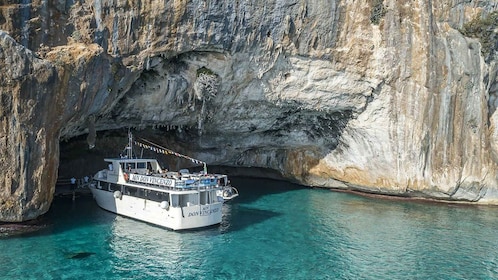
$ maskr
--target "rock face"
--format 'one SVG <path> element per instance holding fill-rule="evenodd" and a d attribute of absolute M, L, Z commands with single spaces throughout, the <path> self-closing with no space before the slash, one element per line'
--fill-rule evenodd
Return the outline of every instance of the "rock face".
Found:
<path fill-rule="evenodd" d="M 456 4 L 448 0 L 416 1 L 395 0 L 325 1 L 129 1 L 0 1 L 0 62 L 2 70 L 0 89 L 1 159 L 0 221 L 29 220 L 47 211 L 52 199 L 57 173 L 60 140 L 90 133 L 89 143 L 94 146 L 94 132 L 129 127 L 159 127 L 158 134 L 172 127 L 177 141 L 189 142 L 189 153 L 212 164 L 272 168 L 287 178 L 307 185 L 361 190 L 366 192 L 498 204 L 497 172 L 498 140 L 496 42 L 498 26 L 496 1 L 467 1 Z"/>

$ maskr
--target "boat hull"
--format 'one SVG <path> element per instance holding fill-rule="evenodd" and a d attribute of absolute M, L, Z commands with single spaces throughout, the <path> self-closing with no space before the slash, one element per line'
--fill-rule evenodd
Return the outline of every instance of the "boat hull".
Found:
<path fill-rule="evenodd" d="M 163 227 L 175 230 L 191 229 L 205 227 L 215 225 L 221 223 L 222 217 L 222 202 L 203 205 L 196 205 L 181 207 L 169 207 L 165 209 L 161 207 L 161 203 L 159 202 L 122 194 L 116 197 L 113 192 L 92 187 L 89 187 L 99 207 L 105 210 L 121 215 Z"/>

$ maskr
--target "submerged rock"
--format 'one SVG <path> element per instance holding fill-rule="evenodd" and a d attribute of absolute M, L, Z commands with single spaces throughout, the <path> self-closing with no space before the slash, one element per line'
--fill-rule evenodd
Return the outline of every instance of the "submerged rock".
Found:
<path fill-rule="evenodd" d="M 46 228 L 47 225 L 43 224 L 34 224 L 30 222 L 26 223 L 4 223 L 0 224 L 0 238 L 3 238 L 16 236 L 36 232 L 45 228 Z"/>
<path fill-rule="evenodd" d="M 81 259 L 86 258 L 90 256 L 96 254 L 93 252 L 73 252 L 71 253 L 66 253 L 65 256 L 66 259 Z"/>

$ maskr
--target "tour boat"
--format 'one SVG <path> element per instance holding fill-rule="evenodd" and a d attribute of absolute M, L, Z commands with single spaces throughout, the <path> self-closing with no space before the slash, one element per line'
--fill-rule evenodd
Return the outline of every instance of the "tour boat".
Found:
<path fill-rule="evenodd" d="M 221 223 L 222 215 L 223 195 L 217 196 L 225 189 L 231 188 L 227 175 L 221 174 L 211 174 L 207 173 L 206 163 L 172 151 L 145 140 L 145 143 L 133 140 L 130 132 L 126 156 L 104 159 L 108 164 L 108 168 L 98 171 L 93 178 L 93 182 L 89 187 L 98 205 L 105 210 L 149 223 L 175 230 L 191 229 L 210 226 Z M 161 153 L 170 154 L 188 159 L 204 165 L 204 171 L 191 173 L 186 169 L 182 169 L 177 172 L 163 170 L 156 159 L 150 158 L 133 158 L 132 144 Z"/>

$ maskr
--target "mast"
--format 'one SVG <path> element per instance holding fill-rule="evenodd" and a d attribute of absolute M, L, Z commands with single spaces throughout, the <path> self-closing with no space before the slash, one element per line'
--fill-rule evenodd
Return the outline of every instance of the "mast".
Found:
<path fill-rule="evenodd" d="M 128 136 L 128 140 L 129 140 L 127 148 L 126 146 L 127 152 L 127 157 L 128 159 L 132 159 L 133 152 L 132 154 L 133 137 L 131 132 L 129 129 Z"/>

